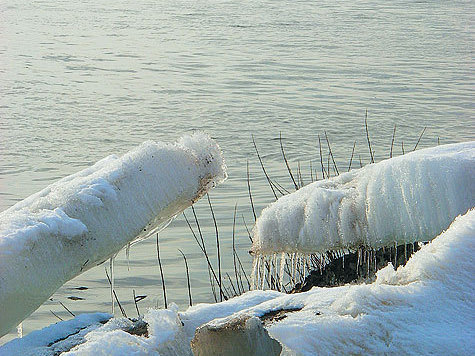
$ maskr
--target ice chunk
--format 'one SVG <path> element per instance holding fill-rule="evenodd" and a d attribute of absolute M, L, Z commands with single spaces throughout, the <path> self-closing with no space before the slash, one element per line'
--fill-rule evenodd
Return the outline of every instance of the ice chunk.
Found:
<path fill-rule="evenodd" d="M 475 142 L 447 145 L 421 150 L 374 164 L 328 179 L 312 183 L 293 193 L 282 197 L 263 210 L 253 230 L 253 244 L 252 251 L 257 255 L 270 255 L 283 252 L 300 254 L 323 253 L 329 250 L 356 249 L 362 246 L 376 249 L 384 246 L 429 240 L 446 229 L 456 216 L 475 206 Z"/>
<path fill-rule="evenodd" d="M 0 337 L 7 333 L 45 301 L 64 283 L 86 270 L 103 262 L 116 254 L 131 241 L 147 236 L 196 201 L 211 188 L 226 178 L 225 165 L 219 147 L 203 132 L 181 138 L 175 145 L 148 141 L 121 157 L 110 156 L 84 170 L 63 179 L 18 203 L 0 214 Z"/>

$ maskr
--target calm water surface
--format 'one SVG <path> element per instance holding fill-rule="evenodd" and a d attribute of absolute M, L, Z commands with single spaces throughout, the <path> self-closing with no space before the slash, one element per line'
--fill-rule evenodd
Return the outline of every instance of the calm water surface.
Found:
<path fill-rule="evenodd" d="M 278 138 L 280 131 L 293 169 L 301 162 L 304 180 L 308 182 L 310 160 L 315 168 L 318 162 L 317 135 L 327 130 L 339 165 L 346 168 L 354 140 L 363 163 L 368 161 L 363 122 L 365 109 L 369 112 L 370 131 L 377 159 L 387 157 L 393 128 L 397 124 L 395 152 L 400 155 L 403 140 L 407 151 L 412 149 L 422 129 L 428 127 L 419 147 L 448 143 L 475 139 L 473 87 L 474 2 L 468 1 L 215 1 L 122 1 L 7 1 L 0 3 L 0 211 L 5 209 L 63 176 L 73 173 L 112 153 L 123 153 L 146 139 L 171 141 L 195 129 L 206 130 L 221 144 L 229 167 L 229 180 L 210 194 L 217 216 L 224 254 L 223 269 L 232 272 L 231 237 L 234 204 L 238 204 L 237 244 L 244 264 L 250 266 L 249 241 L 242 226 L 242 216 L 253 225 L 247 197 L 245 161 L 250 160 L 253 190 L 258 211 L 273 198 L 262 177 L 250 140 L 253 133 L 271 175 L 287 188 L 291 186 L 281 159 Z M 179 217 L 160 235 L 168 299 L 185 308 L 187 301 L 185 273 L 178 247 L 184 251 L 190 264 L 194 302 L 208 302 L 213 300 L 207 281 L 206 265 L 183 219 Z M 23 324 L 26 333 L 56 321 L 50 310 L 64 318 L 69 318 L 57 301 L 63 302 L 75 313 L 110 310 L 109 289 L 102 265 L 68 283 Z M 117 257 L 115 275 L 117 293 L 129 315 L 135 315 L 131 291 L 148 296 L 138 304 L 141 309 L 162 304 L 159 274 L 154 251 L 154 238 L 132 247 L 129 268 L 123 252 Z M 203 201 L 197 204 L 197 210 L 210 250 L 214 245 L 214 229 L 207 204 Z M 85 298 L 77 301 L 69 300 L 70 296 Z M 81 291 L 73 288 L 82 286 L 89 288 Z"/>

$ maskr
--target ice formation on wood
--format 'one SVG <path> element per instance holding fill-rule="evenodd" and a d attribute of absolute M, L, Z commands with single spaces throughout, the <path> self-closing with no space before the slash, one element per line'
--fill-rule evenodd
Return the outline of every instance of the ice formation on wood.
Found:
<path fill-rule="evenodd" d="M 318 256 L 317 264 L 325 265 L 330 258 L 329 252 L 338 257 L 350 250 L 355 251 L 364 246 L 366 252 L 380 248 L 429 240 L 446 229 L 456 216 L 475 206 L 475 142 L 445 145 L 417 151 L 351 171 L 330 179 L 321 180 L 308 185 L 295 192 L 282 197 L 263 210 L 254 227 L 252 251 L 256 257 L 254 264 L 254 287 L 262 287 L 274 275 L 276 279 L 283 277 L 284 262 L 292 276 L 297 268 L 305 270 L 306 265 L 315 264 L 310 258 Z M 360 257 L 369 263 L 374 259 L 370 252 Z"/>
<path fill-rule="evenodd" d="M 11 207 L 0 214 L 0 336 L 7 333 L 45 301 L 63 284 L 79 274 L 117 254 L 123 247 L 134 240 L 146 237 L 197 200 L 211 188 L 226 178 L 225 166 L 219 146 L 204 133 L 196 133 L 182 138 L 175 144 L 167 144 L 148 141 L 121 157 L 109 156 L 90 167 L 57 182 Z"/>

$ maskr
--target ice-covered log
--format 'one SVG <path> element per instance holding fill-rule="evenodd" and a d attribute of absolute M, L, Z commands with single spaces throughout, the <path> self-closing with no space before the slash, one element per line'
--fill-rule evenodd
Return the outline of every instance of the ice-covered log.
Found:
<path fill-rule="evenodd" d="M 121 157 L 109 156 L 86 169 L 60 180 L 8 209 L 0 214 L 0 336 L 7 333 L 48 299 L 62 284 L 88 269 L 101 263 L 118 253 L 128 243 L 151 234 L 162 225 L 196 201 L 211 188 L 226 178 L 225 166 L 219 146 L 204 133 L 196 133 L 191 136 L 182 137 L 176 144 L 167 144 L 148 141 Z"/>
<path fill-rule="evenodd" d="M 351 171 L 333 178 L 314 182 L 293 193 L 280 198 L 263 210 L 255 225 L 252 251 L 257 255 L 270 255 L 283 252 L 300 254 L 323 253 L 329 250 L 356 249 L 363 246 L 372 249 L 399 244 L 430 240 L 448 227 L 455 217 L 475 206 L 475 142 L 445 145 L 417 151 Z"/>

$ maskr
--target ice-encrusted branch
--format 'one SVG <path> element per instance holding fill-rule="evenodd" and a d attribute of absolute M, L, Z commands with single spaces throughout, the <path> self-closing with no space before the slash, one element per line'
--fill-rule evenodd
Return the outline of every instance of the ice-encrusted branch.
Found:
<path fill-rule="evenodd" d="M 412 152 L 406 155 L 390 159 L 342 174 L 336 177 L 312 183 L 291 194 L 282 197 L 263 210 L 254 227 L 252 252 L 257 255 L 271 255 L 283 252 L 305 254 L 322 253 L 331 250 L 356 249 L 363 246 L 374 249 L 386 246 L 429 240 L 447 228 L 455 217 L 475 206 L 475 141 L 436 147 Z"/>
<path fill-rule="evenodd" d="M 0 336 L 7 333 L 43 303 L 64 283 L 92 267 L 100 264 L 116 254 L 125 246 L 131 242 L 151 235 L 172 218 L 203 196 L 207 191 L 226 178 L 225 164 L 219 147 L 207 134 L 199 133 L 182 137 L 175 145 L 148 141 L 121 157 L 110 156 L 77 173 L 62 179 L 8 209 L 0 214 Z"/>

